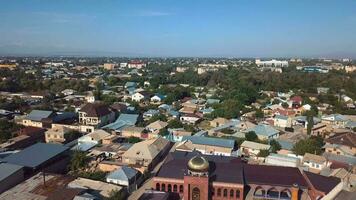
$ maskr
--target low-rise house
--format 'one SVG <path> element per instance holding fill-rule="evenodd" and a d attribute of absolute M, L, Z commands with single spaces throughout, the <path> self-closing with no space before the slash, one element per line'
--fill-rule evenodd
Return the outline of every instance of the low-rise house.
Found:
<path fill-rule="evenodd" d="M 266 157 L 265 162 L 266 164 L 273 165 L 288 167 L 299 167 L 300 165 L 300 160 L 298 157 L 294 157 L 286 155 L 278 154 L 271 153 L 271 154 Z"/>
<path fill-rule="evenodd" d="M 155 94 L 155 95 L 151 97 L 150 101 L 152 102 L 150 103 L 160 103 L 164 101 L 162 100 L 164 100 L 166 96 L 161 94 Z"/>
<path fill-rule="evenodd" d="M 142 92 L 137 92 L 132 95 L 131 98 L 132 101 L 138 102 L 146 100 L 150 100 L 150 99 L 152 95 L 151 93 L 144 91 L 140 91 Z"/>
<path fill-rule="evenodd" d="M 102 140 L 106 138 L 112 136 L 107 132 L 103 130 L 99 129 L 92 132 L 79 138 L 78 139 L 78 143 L 73 149 L 79 150 L 82 151 L 86 151 L 92 148 L 97 145 L 102 143 Z"/>
<path fill-rule="evenodd" d="M 131 126 L 123 128 L 121 132 L 121 136 L 128 138 L 131 137 L 144 138 L 143 136 L 145 129 L 146 128 L 140 127 Z"/>
<path fill-rule="evenodd" d="M 190 124 L 194 124 L 198 123 L 201 119 L 201 117 L 195 114 L 184 114 L 184 115 L 180 117 L 180 121 L 183 123 Z"/>
<path fill-rule="evenodd" d="M 244 141 L 240 146 L 240 153 L 246 156 L 255 157 L 257 157 L 261 150 L 270 150 L 271 146 L 266 144 L 264 144 L 248 141 Z"/>
<path fill-rule="evenodd" d="M 246 130 L 246 132 L 250 132 L 251 131 L 255 132 L 259 139 L 262 140 L 267 140 L 274 139 L 279 137 L 279 131 L 268 125 L 264 124 L 258 124 L 258 125 L 252 128 Z"/>
<path fill-rule="evenodd" d="M 182 140 L 182 142 L 177 145 L 176 150 L 181 151 L 189 151 L 187 152 L 198 151 L 202 153 L 202 154 L 213 155 L 220 155 L 231 156 L 232 153 L 235 147 L 235 142 L 234 140 L 219 138 L 202 137 L 196 136 L 184 136 Z"/>
<path fill-rule="evenodd" d="M 123 128 L 130 126 L 134 126 L 138 121 L 139 119 L 139 115 L 137 114 L 121 114 L 116 120 L 115 122 L 108 124 L 101 128 L 109 130 L 116 132 L 121 132 Z"/>
<path fill-rule="evenodd" d="M 168 129 L 169 135 L 167 137 L 170 141 L 175 142 L 180 142 L 182 141 L 184 136 L 191 136 L 192 134 L 192 132 L 184 130 L 184 128 L 177 128 L 173 129 Z"/>
<path fill-rule="evenodd" d="M 72 95 L 76 92 L 76 91 L 72 89 L 66 89 L 60 92 L 65 96 Z"/>
<path fill-rule="evenodd" d="M 103 104 L 99 103 L 88 103 L 82 107 L 79 112 L 79 121 L 81 124 L 88 125 L 96 127 L 101 127 L 114 121 L 115 115 L 115 114 L 111 109 L 111 108 Z"/>
<path fill-rule="evenodd" d="M 78 137 L 78 142 L 93 142 L 99 144 L 103 141 L 102 140 L 110 136 L 111 136 L 111 134 L 103 130 L 99 129 L 91 133 L 85 135 L 79 138 Z"/>
<path fill-rule="evenodd" d="M 48 118 L 52 117 L 56 114 L 52 111 L 38 110 L 32 110 L 22 121 L 22 125 L 27 126 L 37 127 L 41 128 L 44 127 L 43 124 L 42 120 Z"/>
<path fill-rule="evenodd" d="M 168 123 L 163 121 L 158 120 L 146 126 L 146 128 L 149 132 L 153 133 L 157 133 L 162 129 L 167 127 L 168 125 Z"/>
<path fill-rule="evenodd" d="M 101 199 L 105 198 L 109 198 L 112 191 L 115 190 L 119 192 L 121 189 L 122 191 L 122 187 L 117 185 L 111 184 L 105 182 L 99 181 L 83 178 L 77 178 L 68 184 L 68 187 L 71 188 L 85 188 L 90 190 L 95 191 L 100 194 Z M 83 197 L 79 199 L 84 199 Z"/>
<path fill-rule="evenodd" d="M 290 117 L 282 115 L 277 115 L 273 118 L 273 122 L 274 126 L 283 128 L 287 127 L 291 127 L 292 121 L 292 119 Z"/>
<path fill-rule="evenodd" d="M 57 127 L 55 127 L 50 129 L 45 132 L 45 139 L 46 143 L 65 143 L 69 138 L 70 140 L 68 133 L 72 131 L 71 129 L 61 126 Z"/>
<path fill-rule="evenodd" d="M 303 162 L 302 160 L 304 166 L 308 167 L 308 169 L 309 171 L 319 173 L 320 171 L 328 166 L 328 162 L 325 157 L 313 154 L 307 153 L 306 153 L 303 158 Z"/>
<path fill-rule="evenodd" d="M 160 113 L 159 110 L 151 109 L 149 109 L 149 110 L 143 113 L 143 118 L 146 120 L 154 116 L 154 115 L 158 115 Z"/>
<path fill-rule="evenodd" d="M 114 171 L 108 174 L 106 178 L 106 182 L 111 183 L 122 186 L 127 187 L 127 189 L 129 193 L 137 189 L 138 185 L 141 181 L 141 173 L 135 169 L 127 166 L 122 166 L 121 168 Z"/>
<path fill-rule="evenodd" d="M 330 124 L 336 127 L 340 128 L 344 128 L 348 121 L 348 118 L 342 115 L 338 114 L 333 114 L 324 116 L 321 117 L 322 123 L 329 124 Z"/>
<path fill-rule="evenodd" d="M 356 134 L 351 132 L 347 132 L 349 133 L 346 133 L 334 136 L 329 138 L 325 140 L 326 143 L 323 148 L 325 149 L 325 153 L 326 152 L 338 155 L 345 155 L 356 156 Z"/>
<path fill-rule="evenodd" d="M 122 155 L 122 162 L 137 169 L 142 172 L 146 170 L 152 169 L 160 160 L 161 156 L 165 154 L 170 148 L 170 142 L 167 140 L 161 137 L 159 137 L 159 138 L 147 140 L 137 143 L 136 143 Z"/>
<path fill-rule="evenodd" d="M 218 127 L 222 125 L 227 124 L 229 121 L 230 123 L 230 120 L 223 118 L 220 117 L 216 118 L 210 121 L 210 126 L 213 127 Z"/>

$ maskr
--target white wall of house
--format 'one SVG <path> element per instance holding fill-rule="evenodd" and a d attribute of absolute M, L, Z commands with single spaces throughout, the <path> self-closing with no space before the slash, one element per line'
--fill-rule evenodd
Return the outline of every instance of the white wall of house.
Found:
<path fill-rule="evenodd" d="M 136 93 L 131 96 L 132 101 L 140 102 L 140 101 L 144 99 L 144 96 L 143 95 L 139 93 Z"/>

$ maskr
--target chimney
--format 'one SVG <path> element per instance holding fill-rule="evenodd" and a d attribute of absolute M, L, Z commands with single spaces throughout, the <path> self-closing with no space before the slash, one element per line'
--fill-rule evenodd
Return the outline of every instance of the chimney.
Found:
<path fill-rule="evenodd" d="M 291 200 L 297 200 L 300 198 L 298 196 L 299 192 L 299 188 L 298 184 L 294 183 L 291 191 L 292 195 L 291 193 Z"/>

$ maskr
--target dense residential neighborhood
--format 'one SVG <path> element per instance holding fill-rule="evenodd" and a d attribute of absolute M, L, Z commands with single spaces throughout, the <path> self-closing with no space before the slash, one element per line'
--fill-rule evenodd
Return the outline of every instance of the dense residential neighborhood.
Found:
<path fill-rule="evenodd" d="M 0 147 L 1 199 L 111 199 L 190 199 L 190 195 L 199 192 L 202 199 L 334 199 L 338 196 L 355 192 L 356 175 L 356 110 L 355 73 L 346 71 L 344 67 L 330 70 L 337 77 L 349 77 L 343 85 L 325 75 L 298 71 L 297 67 L 306 63 L 326 63 L 322 60 L 272 61 L 189 59 L 141 59 L 133 60 L 121 58 L 94 59 L 90 58 L 5 58 L 1 62 L 17 66 L 1 68 L 1 142 Z M 299 76 L 326 79 L 323 84 L 315 80 L 307 84 L 297 81 Z M 268 76 L 279 76 L 282 82 L 276 82 Z M 293 77 L 296 81 L 291 84 L 283 76 Z M 344 62 L 336 60 L 329 67 L 338 66 Z M 206 67 L 210 70 L 203 72 L 195 70 Z M 282 68 L 281 72 L 264 68 Z M 193 184 L 200 191 L 190 191 Z M 244 76 L 250 76 L 249 82 L 244 82 Z M 137 70 L 134 74 L 130 73 L 133 68 Z M 273 81 L 264 83 L 263 79 Z M 178 67 L 188 69 L 182 71 Z"/>

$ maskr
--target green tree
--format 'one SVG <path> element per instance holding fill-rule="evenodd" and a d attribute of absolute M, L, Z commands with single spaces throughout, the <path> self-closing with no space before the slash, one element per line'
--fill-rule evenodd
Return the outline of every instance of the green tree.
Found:
<path fill-rule="evenodd" d="M 159 130 L 159 135 L 164 136 L 168 135 L 169 133 L 167 129 L 165 128 L 163 128 Z"/>
<path fill-rule="evenodd" d="M 89 160 L 89 156 L 88 158 L 85 152 L 78 151 L 74 151 L 74 152 L 71 159 L 70 166 L 70 170 L 73 171 L 78 171 L 86 167 Z"/>
<path fill-rule="evenodd" d="M 307 116 L 307 134 L 310 135 L 311 135 L 312 129 L 314 125 L 313 116 L 309 114 Z"/>
<path fill-rule="evenodd" d="M 272 153 L 276 153 L 277 151 L 281 150 L 282 147 L 281 146 L 279 142 L 273 139 L 268 143 L 271 145 L 271 151 Z"/>
<path fill-rule="evenodd" d="M 0 119 L 0 142 L 6 142 L 6 141 L 16 135 L 13 134 L 22 127 L 11 121 L 6 120 L 4 119 Z"/>
<path fill-rule="evenodd" d="M 255 117 L 258 119 L 260 119 L 264 118 L 264 114 L 262 110 L 261 109 L 257 109 L 255 113 Z"/>
<path fill-rule="evenodd" d="M 250 131 L 245 134 L 245 139 L 248 141 L 257 141 L 258 139 L 258 137 L 254 131 Z"/>
<path fill-rule="evenodd" d="M 323 141 L 324 140 L 320 137 L 313 137 L 313 136 L 307 139 L 298 141 L 293 147 L 292 151 L 296 154 L 299 155 L 303 155 L 306 153 L 316 154 L 318 155 L 322 153 Z"/>
<path fill-rule="evenodd" d="M 141 139 L 137 137 L 132 136 L 128 138 L 128 143 L 137 143 L 141 141 Z"/>
<path fill-rule="evenodd" d="M 153 116 L 148 120 L 148 123 L 151 123 L 157 121 L 158 120 L 167 122 L 165 121 L 167 121 L 167 117 L 165 115 L 161 114 L 157 114 Z"/>
<path fill-rule="evenodd" d="M 168 126 L 166 127 L 171 128 L 183 128 L 183 124 L 180 120 L 176 119 L 172 119 L 174 120 L 171 120 L 168 122 Z"/>
<path fill-rule="evenodd" d="M 267 150 L 263 149 L 262 151 L 261 149 L 257 155 L 259 157 L 267 157 L 269 154 L 269 150 Z"/>
<path fill-rule="evenodd" d="M 118 190 L 112 190 L 109 194 L 109 198 L 108 196 L 107 200 L 126 200 L 128 195 L 128 194 L 126 190 L 127 189 L 122 188 L 124 189 Z"/>

